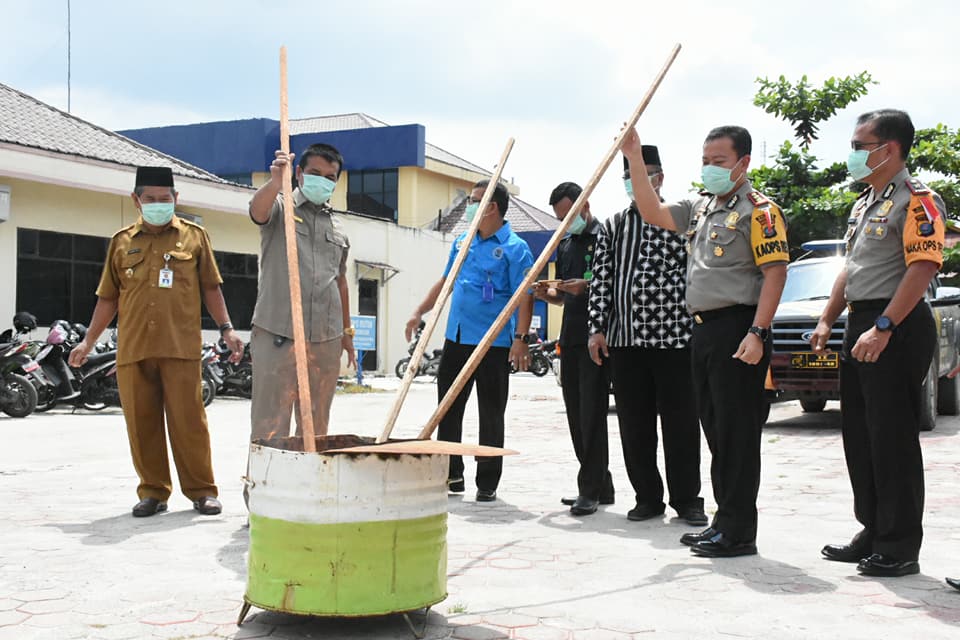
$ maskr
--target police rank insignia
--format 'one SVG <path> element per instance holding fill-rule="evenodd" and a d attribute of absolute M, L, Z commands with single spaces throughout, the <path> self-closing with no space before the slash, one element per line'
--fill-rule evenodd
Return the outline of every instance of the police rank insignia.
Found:
<path fill-rule="evenodd" d="M 741 215 L 735 211 L 729 214 L 725 219 L 724 224 L 729 228 L 734 229 Z"/>
<path fill-rule="evenodd" d="M 893 207 L 893 200 L 887 200 L 880 206 L 880 215 L 883 216 L 887 215 Z"/>
<path fill-rule="evenodd" d="M 885 227 L 879 226 L 877 226 L 874 231 L 875 235 L 879 238 L 883 237 L 885 233 Z"/>
<path fill-rule="evenodd" d="M 714 255 L 717 257 L 722 257 L 724 254 L 724 250 L 722 246 L 718 245 L 714 247 Z"/>

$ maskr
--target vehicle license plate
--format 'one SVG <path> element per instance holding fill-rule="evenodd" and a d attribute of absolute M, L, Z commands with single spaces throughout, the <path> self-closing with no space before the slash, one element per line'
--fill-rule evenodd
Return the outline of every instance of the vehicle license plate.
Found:
<path fill-rule="evenodd" d="M 823 354 L 818 354 L 811 352 L 797 352 L 791 354 L 791 360 L 790 367 L 796 369 L 836 369 L 839 365 L 839 354 L 835 352 Z"/>

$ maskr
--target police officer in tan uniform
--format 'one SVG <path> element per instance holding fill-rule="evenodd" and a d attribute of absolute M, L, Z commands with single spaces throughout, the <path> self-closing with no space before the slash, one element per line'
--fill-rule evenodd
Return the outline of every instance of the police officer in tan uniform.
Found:
<path fill-rule="evenodd" d="M 213 516 L 221 511 L 211 463 L 209 434 L 201 394 L 201 297 L 237 360 L 242 355 L 243 343 L 231 326 L 220 286 L 222 281 L 216 264 L 210 239 L 203 228 L 174 215 L 177 196 L 170 167 L 139 167 L 132 199 L 142 215 L 137 222 L 117 232 L 111 240 L 97 293 L 98 299 L 86 337 L 70 354 L 70 365 L 81 366 L 101 333 L 118 314 L 117 380 L 134 466 L 140 478 L 138 493 L 140 500 L 133 508 L 133 516 L 143 517 L 167 510 L 166 502 L 172 490 L 164 428 L 165 417 L 181 489 L 199 513 Z"/>
<path fill-rule="evenodd" d="M 946 209 L 941 198 L 908 173 L 905 162 L 913 142 L 914 126 L 904 111 L 880 110 L 860 115 L 852 139 L 848 167 L 852 178 L 868 185 L 854 204 L 847 234 L 848 249 L 846 266 L 837 279 L 811 341 L 814 352 L 823 353 L 833 325 L 845 306 L 849 309 L 841 365 L 842 431 L 845 455 L 854 495 L 854 515 L 864 528 L 847 544 L 825 546 L 821 553 L 829 560 L 857 563 L 859 573 L 872 576 L 898 576 L 919 573 L 918 555 L 921 544 L 924 484 L 919 434 L 922 382 L 930 366 L 937 342 L 937 331 L 930 307 L 923 300 L 924 293 L 942 264 Z"/>
<path fill-rule="evenodd" d="M 713 489 L 718 508 L 711 526 L 699 533 L 686 534 L 680 538 L 696 556 L 727 557 L 756 554 L 757 512 L 756 503 L 760 480 L 760 453 L 762 393 L 770 351 L 769 328 L 786 279 L 786 264 L 789 260 L 785 220 L 780 209 L 752 187 L 746 175 L 750 160 L 751 138 L 746 128 L 727 125 L 710 130 L 704 143 L 702 177 L 706 191 L 700 198 L 662 205 L 647 176 L 637 132 L 629 131 L 621 148 L 629 162 L 635 202 L 645 222 L 687 234 L 688 259 L 686 281 L 686 303 L 693 317 L 692 362 L 693 382 L 701 424 L 712 455 L 711 472 Z"/>
<path fill-rule="evenodd" d="M 328 203 L 343 165 L 343 158 L 333 146 L 314 143 L 301 154 L 296 171 L 297 188 L 292 193 L 295 209 L 293 215 L 297 237 L 303 317 L 307 349 L 313 421 L 318 433 L 326 433 L 330 409 L 340 371 L 342 352 L 347 351 L 349 365 L 356 367 L 346 275 L 349 241 Z M 261 248 L 258 294 L 252 322 L 251 347 L 254 374 L 251 413 L 251 440 L 288 435 L 292 409 L 298 404 L 298 397 L 282 199 L 281 195 L 283 167 L 294 158 L 278 151 L 270 169 L 272 178 L 258 190 L 251 201 L 249 211 L 252 221 L 260 226 Z M 297 413 L 297 434 L 301 430 Z"/>

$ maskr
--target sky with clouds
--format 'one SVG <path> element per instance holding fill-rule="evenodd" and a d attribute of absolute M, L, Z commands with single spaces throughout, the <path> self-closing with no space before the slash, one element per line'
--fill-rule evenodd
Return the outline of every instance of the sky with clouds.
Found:
<path fill-rule="evenodd" d="M 72 112 L 103 127 L 117 129 L 251 117 L 278 117 L 278 48 L 288 46 L 291 118 L 360 111 L 392 124 L 424 124 L 429 141 L 484 167 L 493 167 L 510 135 L 517 141 L 504 173 L 520 186 L 522 198 L 546 210 L 551 187 L 568 179 L 585 184 L 609 148 L 621 124 L 635 108 L 676 42 L 684 48 L 637 127 L 644 142 L 659 145 L 666 174 L 665 197 L 683 198 L 691 181 L 699 179 L 700 151 L 705 132 L 720 124 L 743 124 L 754 134 L 754 167 L 792 135 L 790 127 L 752 104 L 757 77 L 797 79 L 805 73 L 812 82 L 869 71 L 877 82 L 864 97 L 825 125 L 812 151 L 825 162 L 844 160 L 855 117 L 862 111 L 893 106 L 910 112 L 918 129 L 940 123 L 960 127 L 960 39 L 956 35 L 960 6 L 948 0 L 862 3 L 815 0 L 803 2 L 674 0 L 670 2 L 534 0 L 470 2 L 443 0 L 376 1 L 258 0 L 141 2 L 94 0 L 72 0 Z M 66 108 L 66 0 L 35 2 L 0 0 L 4 36 L 0 42 L 0 81 L 60 108 Z M 619 161 L 603 177 L 590 202 L 601 217 L 625 206 Z"/>

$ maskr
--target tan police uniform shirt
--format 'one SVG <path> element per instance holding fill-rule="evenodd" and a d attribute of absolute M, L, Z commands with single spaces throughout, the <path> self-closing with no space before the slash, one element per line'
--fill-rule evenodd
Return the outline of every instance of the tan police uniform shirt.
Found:
<path fill-rule="evenodd" d="M 879 194 L 871 187 L 865 190 L 856 201 L 849 219 L 846 237 L 848 249 L 846 266 L 847 276 L 845 299 L 851 302 L 892 298 L 909 265 L 917 261 L 929 261 L 941 266 L 944 242 L 946 209 L 941 197 L 914 178 L 904 168 Z"/>
<path fill-rule="evenodd" d="M 763 281 L 762 266 L 789 262 L 785 219 L 779 207 L 757 192 L 747 180 L 739 189 L 719 201 L 715 195 L 705 195 L 695 200 L 684 200 L 668 206 L 679 233 L 686 233 L 688 257 L 686 280 L 686 302 L 691 314 L 737 305 L 757 305 Z"/>
<path fill-rule="evenodd" d="M 105 299 L 118 299 L 118 366 L 150 358 L 177 358 L 199 361 L 201 354 L 201 289 L 219 285 L 222 281 L 209 237 L 203 228 L 174 215 L 170 225 L 158 233 L 150 232 L 141 220 L 119 231 L 112 237 L 96 295 Z"/>
<path fill-rule="evenodd" d="M 317 205 L 307 200 L 298 188 L 293 193 L 302 303 L 305 335 L 309 342 L 323 342 L 340 338 L 343 332 L 343 313 L 337 278 L 345 274 L 349 243 L 340 223 L 327 205 Z M 282 199 L 279 195 L 270 212 L 268 221 L 261 226 L 261 246 L 259 287 L 252 323 L 269 332 L 292 339 L 293 335 Z"/>

